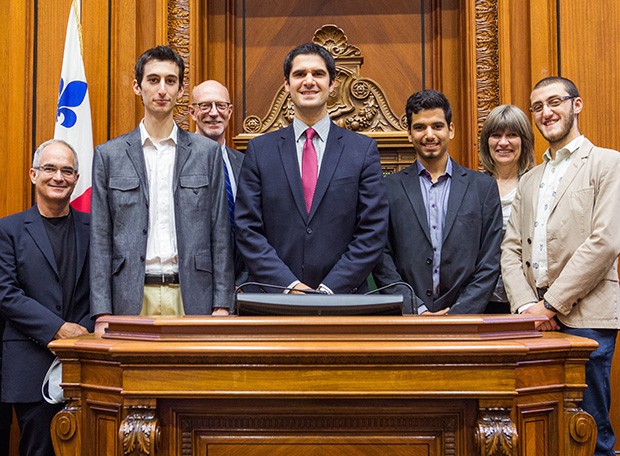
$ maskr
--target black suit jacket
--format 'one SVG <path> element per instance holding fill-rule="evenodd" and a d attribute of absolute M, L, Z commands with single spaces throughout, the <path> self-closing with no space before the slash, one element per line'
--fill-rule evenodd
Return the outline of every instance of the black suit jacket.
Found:
<path fill-rule="evenodd" d="M 7 402 L 33 402 L 42 400 L 41 387 L 45 375 L 54 357 L 47 345 L 65 322 L 77 323 L 92 331 L 93 324 L 89 316 L 89 215 L 71 209 L 74 220 L 77 256 L 74 301 L 69 307 L 63 305 L 61 284 L 59 280 L 57 266 L 42 218 L 36 206 L 25 211 L 0 219 L 0 312 L 6 321 L 3 337 L 2 378 L 2 401 Z"/>
<path fill-rule="evenodd" d="M 495 180 L 487 175 L 462 167 L 453 161 L 453 173 L 443 234 L 440 270 L 440 293 L 436 299 L 432 299 L 432 267 L 433 249 L 416 164 L 386 178 L 390 215 L 387 246 L 374 272 L 374 277 L 379 287 L 399 281 L 405 281 L 413 287 L 419 305 L 424 304 L 431 311 L 436 311 L 449 307 L 452 314 L 482 313 L 491 297 L 499 275 L 500 246 L 502 238 L 502 218 L 499 194 Z M 385 293 L 411 294 L 403 287 L 387 289 Z"/>
<path fill-rule="evenodd" d="M 367 277 L 378 260 L 386 241 L 387 217 L 387 202 L 378 151 L 375 141 L 367 137 L 338 127 L 332 123 L 326 143 L 310 214 L 306 210 L 299 166 L 296 151 L 293 126 L 255 138 L 249 142 L 240 177 L 235 211 L 237 244 L 249 269 L 250 280 L 282 286 L 287 286 L 298 280 L 314 288 L 323 283 L 335 293 L 360 293 L 367 289 Z"/>

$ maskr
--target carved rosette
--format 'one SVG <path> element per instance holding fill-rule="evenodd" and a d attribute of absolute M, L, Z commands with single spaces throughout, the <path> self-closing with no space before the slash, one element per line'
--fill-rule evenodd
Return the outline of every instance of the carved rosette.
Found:
<path fill-rule="evenodd" d="M 517 454 L 517 443 L 518 437 L 516 427 L 511 418 L 509 409 L 496 408 L 485 409 L 480 411 L 477 423 L 475 441 L 478 448 L 478 454 L 481 456 L 513 456 Z"/>
<path fill-rule="evenodd" d="M 53 417 L 51 425 L 51 436 L 55 452 L 58 456 L 81 454 L 81 449 L 80 433 L 78 425 L 80 416 L 80 408 L 77 406 L 68 405 Z"/>
<path fill-rule="evenodd" d="M 185 88 L 183 95 L 177 101 L 177 105 L 175 109 L 174 118 L 177 124 L 185 130 L 189 130 L 189 120 L 187 115 L 189 102 L 189 95 L 188 78 L 190 58 L 190 0 L 168 0 L 167 22 L 168 26 L 167 39 L 169 44 L 182 58 L 185 64 L 185 72 L 184 76 Z"/>
<path fill-rule="evenodd" d="M 397 117 L 392 110 L 382 88 L 375 82 L 367 78 L 360 78 L 360 70 L 363 60 L 360 49 L 348 43 L 347 38 L 342 29 L 330 24 L 322 27 L 314 33 L 313 42 L 323 46 L 335 57 L 337 73 L 333 91 L 329 98 L 327 106 L 330 117 L 338 126 L 359 132 L 401 132 L 405 135 L 406 128 L 403 116 Z M 259 134 L 280 129 L 289 125 L 293 120 L 294 108 L 289 95 L 281 85 L 266 116 L 262 119 L 254 114 L 246 117 L 243 124 L 243 131 L 247 134 Z"/>
<path fill-rule="evenodd" d="M 568 438 L 566 439 L 567 447 L 566 455 L 574 456 L 582 455 L 584 456 L 593 454 L 596 446 L 597 428 L 596 423 L 592 416 L 580 408 L 573 405 L 572 407 L 565 408 L 565 414 L 567 426 L 567 430 Z"/>
<path fill-rule="evenodd" d="M 151 408 L 145 407 L 136 407 L 129 410 L 131 411 L 122 422 L 119 429 L 119 438 L 123 451 L 123 455 L 134 455 L 138 456 L 155 455 L 158 448 L 161 442 L 161 432 L 159 424 L 154 412 Z"/>
<path fill-rule="evenodd" d="M 491 110 L 500 104 L 499 69 L 498 17 L 498 0 L 476 0 L 476 69 L 478 128 L 478 133 Z"/>

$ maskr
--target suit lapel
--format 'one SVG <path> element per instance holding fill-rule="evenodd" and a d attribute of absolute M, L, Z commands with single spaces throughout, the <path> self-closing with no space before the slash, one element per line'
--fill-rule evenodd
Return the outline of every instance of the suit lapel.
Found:
<path fill-rule="evenodd" d="M 317 184 L 313 198 L 309 219 L 313 217 L 324 196 L 331 181 L 338 164 L 344 148 L 342 140 L 342 134 L 332 122 L 328 135 L 318 177 Z"/>
<path fill-rule="evenodd" d="M 149 202 L 148 181 L 146 170 L 146 166 L 141 141 L 140 129 L 138 127 L 130 134 L 127 140 L 127 153 L 141 181 L 141 187 L 146 199 L 147 203 Z"/>
<path fill-rule="evenodd" d="M 57 276 L 58 279 L 59 277 L 57 266 L 49 239 L 40 214 L 36 206 L 34 206 L 28 210 L 28 213 L 25 219 L 25 227 L 28 232 L 37 246 L 39 248 Z"/>
<path fill-rule="evenodd" d="M 446 239 L 453 225 L 460 208 L 469 183 L 465 170 L 452 159 L 452 180 L 450 184 L 450 192 L 448 198 L 448 206 L 446 211 L 446 215 L 443 232 L 443 238 L 442 243 Z"/>
<path fill-rule="evenodd" d="M 574 153 L 568 168 L 565 173 L 557 189 L 555 198 L 554 198 L 551 209 L 549 214 L 553 213 L 559 201 L 563 196 L 570 185 L 576 176 L 578 172 L 585 164 L 585 160 L 595 146 L 586 139 L 584 139 L 583 143 Z"/>
<path fill-rule="evenodd" d="M 293 198 L 301 216 L 306 220 L 308 216 L 306 209 L 301 179 L 299 163 L 297 157 L 293 126 L 291 125 L 281 130 L 281 135 L 278 143 L 278 147 L 284 169 Z"/>
<path fill-rule="evenodd" d="M 179 185 L 179 179 L 180 173 L 189 157 L 191 152 L 191 145 L 192 143 L 190 134 L 179 128 L 177 135 L 177 144 L 173 180 L 173 193 L 175 193 Z M 221 164 L 221 161 L 216 162 Z"/>
<path fill-rule="evenodd" d="M 426 209 L 424 203 L 420 186 L 419 177 L 417 173 L 417 166 L 415 162 L 415 163 L 405 170 L 402 177 L 401 182 L 404 191 L 408 198 L 419 224 L 423 231 L 429 243 L 431 243 L 430 230 L 428 225 Z"/>
<path fill-rule="evenodd" d="M 72 209 L 71 208 L 74 220 L 76 243 L 77 257 L 75 286 L 77 287 L 78 281 L 83 271 L 87 255 L 89 243 L 89 219 L 86 215 Z"/>

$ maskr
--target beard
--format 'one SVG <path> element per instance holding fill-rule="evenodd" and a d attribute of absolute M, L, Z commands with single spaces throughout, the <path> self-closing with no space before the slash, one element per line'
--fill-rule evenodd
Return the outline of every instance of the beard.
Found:
<path fill-rule="evenodd" d="M 569 135 L 574 125 L 575 119 L 574 115 L 574 111 L 571 100 L 571 107 L 567 117 L 562 117 L 559 122 L 560 123 L 560 127 L 559 131 L 547 133 L 540 128 L 539 130 L 544 138 L 546 140 L 550 143 L 557 143 L 561 141 Z"/>

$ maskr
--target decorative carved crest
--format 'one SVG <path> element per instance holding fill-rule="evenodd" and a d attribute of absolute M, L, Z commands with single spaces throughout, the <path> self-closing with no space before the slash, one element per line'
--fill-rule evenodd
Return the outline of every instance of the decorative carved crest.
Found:
<path fill-rule="evenodd" d="M 516 427 L 510 416 L 510 410 L 502 408 L 480 409 L 477 425 L 475 440 L 478 448 L 479 454 L 485 456 L 515 456 L 517 452 L 517 441 L 518 437 Z"/>
<path fill-rule="evenodd" d="M 401 132 L 406 129 L 404 117 L 397 117 L 392 110 L 382 88 L 374 80 L 360 77 L 360 69 L 363 63 L 363 57 L 359 48 L 350 44 L 343 30 L 334 25 L 325 25 L 315 32 L 313 42 L 324 46 L 335 58 L 337 74 L 335 81 L 335 88 L 328 100 L 328 112 L 333 121 L 341 127 L 360 132 Z M 288 126 L 293 120 L 294 108 L 289 95 L 282 84 L 276 94 L 267 115 L 262 118 L 252 114 L 243 121 L 243 133 L 254 135 L 276 130 Z"/>

